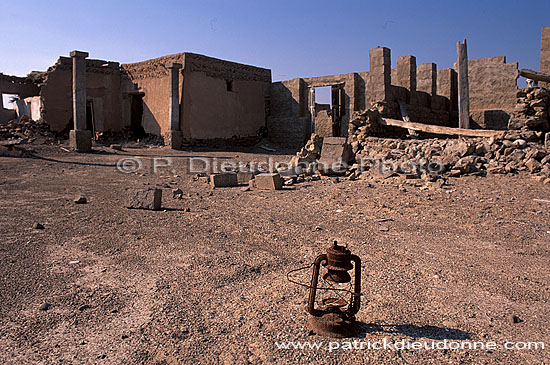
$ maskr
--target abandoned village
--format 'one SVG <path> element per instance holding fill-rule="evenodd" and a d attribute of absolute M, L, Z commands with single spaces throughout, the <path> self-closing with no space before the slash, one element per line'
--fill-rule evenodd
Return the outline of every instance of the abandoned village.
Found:
<path fill-rule="evenodd" d="M 83 49 L 70 51 L 45 71 L 32 71 L 25 77 L 0 74 L 0 183 L 2 199 L 0 262 L 0 361 L 4 363 L 212 363 L 235 364 L 286 363 L 544 363 L 548 361 L 550 298 L 550 25 L 541 30 L 539 70 L 526 69 L 505 55 L 476 59 L 468 58 L 468 40 L 458 40 L 455 64 L 417 63 L 415 55 L 398 55 L 394 65 L 389 47 L 370 48 L 367 68 L 350 73 L 273 81 L 272 70 L 187 52 L 131 63 L 97 59 Z M 376 344 L 429 342 L 418 352 L 414 347 L 377 351 Z M 330 104 L 319 100 L 319 87 L 330 87 Z M 361 342 L 361 351 L 348 351 L 353 341 Z M 438 351 L 433 343 L 457 344 Z"/>

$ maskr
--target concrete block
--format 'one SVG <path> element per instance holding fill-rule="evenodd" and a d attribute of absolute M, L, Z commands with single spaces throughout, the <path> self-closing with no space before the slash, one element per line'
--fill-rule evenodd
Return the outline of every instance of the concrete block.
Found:
<path fill-rule="evenodd" d="M 232 173 L 226 173 L 214 174 L 210 176 L 210 183 L 213 188 L 220 187 L 228 187 L 237 186 L 238 184 L 238 180 L 237 175 L 238 174 L 230 172 Z"/>
<path fill-rule="evenodd" d="M 91 131 L 87 130 L 71 130 L 69 134 L 69 140 L 70 146 L 78 152 L 89 152 L 92 147 L 92 139 L 91 141 L 92 136 Z"/>
<path fill-rule="evenodd" d="M 255 178 L 253 177 L 255 176 L 253 172 L 238 171 L 237 174 L 237 182 L 239 185 L 244 184 L 248 184 L 249 181 Z"/>
<path fill-rule="evenodd" d="M 161 208 L 162 196 L 162 190 L 155 188 L 147 188 L 145 189 L 134 189 L 129 191 L 128 194 L 127 208 L 136 209 L 158 210 Z"/>
<path fill-rule="evenodd" d="M 166 146 L 170 147 L 172 149 L 181 149 L 182 144 L 183 140 L 183 135 L 181 131 L 175 130 L 170 130 L 164 133 L 164 141 Z"/>
<path fill-rule="evenodd" d="M 281 176 L 277 173 L 265 173 L 256 175 L 255 180 L 255 184 L 257 189 L 262 190 L 281 190 L 283 186 L 283 182 Z"/>

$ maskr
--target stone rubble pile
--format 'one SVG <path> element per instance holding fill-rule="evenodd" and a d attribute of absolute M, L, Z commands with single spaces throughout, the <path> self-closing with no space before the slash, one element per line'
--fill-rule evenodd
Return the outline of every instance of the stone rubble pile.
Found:
<path fill-rule="evenodd" d="M 518 130 L 519 129 L 529 129 L 546 131 L 550 130 L 549 116 L 550 100 L 550 90 L 545 88 L 537 87 L 529 87 L 527 88 L 519 89 L 517 93 L 518 101 L 508 123 L 508 129 Z"/>
<path fill-rule="evenodd" d="M 31 142 L 44 143 L 54 143 L 57 139 L 55 133 L 51 132 L 49 124 L 43 121 L 34 121 L 24 117 L 20 120 L 14 119 L 5 124 L 0 124 L 0 140 L 9 142 L 14 144 L 33 143 Z"/>

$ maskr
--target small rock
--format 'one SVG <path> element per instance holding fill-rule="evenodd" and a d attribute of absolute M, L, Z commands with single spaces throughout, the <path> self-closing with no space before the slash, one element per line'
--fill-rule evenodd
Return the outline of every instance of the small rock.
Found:
<path fill-rule="evenodd" d="M 46 311 L 51 308 L 51 304 L 47 303 L 43 303 L 39 308 L 39 310 L 44 311 Z"/>
<path fill-rule="evenodd" d="M 522 322 L 524 321 L 522 320 L 521 320 L 519 316 L 515 315 L 512 315 L 510 318 L 511 322 L 515 324 Z"/>
<path fill-rule="evenodd" d="M 380 228 L 379 226 L 379 231 L 382 232 L 388 232 L 389 230 L 389 228 L 385 226 L 381 226 Z"/>
<path fill-rule="evenodd" d="M 86 304 L 84 305 L 83 305 L 78 308 L 80 312 L 81 311 L 85 311 L 84 310 L 92 308 L 88 305 Z"/>
<path fill-rule="evenodd" d="M 37 222 L 38 223 L 34 223 L 33 228 L 36 229 L 41 230 L 45 228 L 42 224 Z"/>
<path fill-rule="evenodd" d="M 70 261 L 69 264 L 72 265 L 78 264 L 81 262 L 78 260 L 73 260 L 75 261 Z"/>
<path fill-rule="evenodd" d="M 183 191 L 179 188 L 172 190 L 172 194 L 174 199 L 180 199 L 180 201 L 183 197 Z"/>
<path fill-rule="evenodd" d="M 87 198 L 83 195 L 81 195 L 79 196 L 72 201 L 76 204 L 86 204 L 87 202 Z"/>
<path fill-rule="evenodd" d="M 528 142 L 523 139 L 518 139 L 514 141 L 513 144 L 514 147 L 522 149 L 526 147 Z"/>

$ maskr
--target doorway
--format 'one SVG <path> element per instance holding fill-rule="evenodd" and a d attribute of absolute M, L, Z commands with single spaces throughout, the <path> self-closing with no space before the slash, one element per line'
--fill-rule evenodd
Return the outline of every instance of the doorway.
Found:
<path fill-rule="evenodd" d="M 143 111 L 144 109 L 143 104 L 143 100 L 144 94 L 131 94 L 132 101 L 131 99 L 130 123 L 130 128 L 137 138 L 141 138 L 145 136 L 145 131 L 142 125 L 143 117 Z"/>
<path fill-rule="evenodd" d="M 341 126 L 342 118 L 345 113 L 345 93 L 343 84 L 336 84 L 334 85 L 310 87 L 310 100 L 311 128 L 313 132 L 322 137 L 337 137 L 341 136 Z"/>

